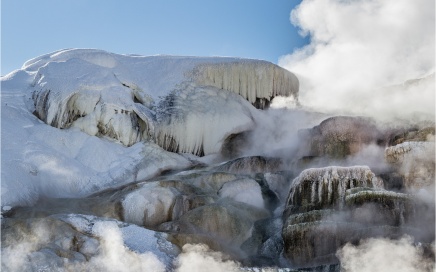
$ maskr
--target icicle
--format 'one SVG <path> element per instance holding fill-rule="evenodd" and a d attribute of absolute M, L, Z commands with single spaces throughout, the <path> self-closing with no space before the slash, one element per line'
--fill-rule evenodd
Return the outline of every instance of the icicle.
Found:
<path fill-rule="evenodd" d="M 346 197 L 347 190 L 356 187 L 368 187 L 382 189 L 384 185 L 367 166 L 341 167 L 332 167 L 308 169 L 303 171 L 298 177 L 293 180 L 289 195 L 287 202 L 293 209 L 305 211 L 316 209 L 322 209 L 336 206 L 340 209 L 344 206 Z M 310 188 L 310 191 L 306 191 L 306 188 Z"/>
<path fill-rule="evenodd" d="M 276 96 L 293 96 L 298 100 L 298 94 L 299 82 L 295 75 L 288 71 L 271 63 L 263 61 L 256 61 L 243 60 L 236 62 L 213 63 L 201 64 L 196 68 L 195 75 L 195 82 L 200 85 L 211 86 L 226 90 L 232 91 L 240 95 L 254 105 L 257 99 L 263 99 L 269 101 Z"/>

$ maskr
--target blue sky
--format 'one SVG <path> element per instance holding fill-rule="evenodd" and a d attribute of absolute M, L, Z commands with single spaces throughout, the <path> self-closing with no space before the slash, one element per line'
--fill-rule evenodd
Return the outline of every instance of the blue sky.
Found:
<path fill-rule="evenodd" d="M 70 0 L 1 0 L 1 74 L 4 75 L 19 67 L 27 60 L 40 55 L 64 48 L 97 48 L 116 53 L 150 55 L 160 54 L 210 56 L 230 56 L 262 59 L 277 63 L 279 57 L 289 53 L 308 42 L 298 35 L 298 31 L 289 21 L 290 12 L 301 0 L 276 0 L 272 1 L 256 0 L 225 0 L 215 1 L 193 0 L 144 1 Z"/>

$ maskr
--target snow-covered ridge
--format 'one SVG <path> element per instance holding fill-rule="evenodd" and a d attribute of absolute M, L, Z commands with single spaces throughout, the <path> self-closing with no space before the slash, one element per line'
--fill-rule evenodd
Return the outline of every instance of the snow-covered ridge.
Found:
<path fill-rule="evenodd" d="M 157 56 L 146 57 L 119 55 L 97 50 L 74 49 L 61 51 L 34 59 L 25 63 L 22 69 L 34 72 L 32 99 L 34 103 L 34 112 L 44 122 L 58 128 L 77 127 L 89 135 L 108 136 L 128 146 L 140 141 L 157 138 L 157 143 L 170 151 L 187 152 L 202 155 L 219 151 L 221 142 L 231 133 L 240 132 L 253 126 L 252 117 L 254 109 L 229 92 L 237 94 L 258 108 L 264 108 L 274 96 L 292 96 L 298 99 L 298 79 L 291 72 L 265 61 L 231 58 L 214 58 Z M 194 98 L 203 100 L 201 104 L 195 103 Z"/>

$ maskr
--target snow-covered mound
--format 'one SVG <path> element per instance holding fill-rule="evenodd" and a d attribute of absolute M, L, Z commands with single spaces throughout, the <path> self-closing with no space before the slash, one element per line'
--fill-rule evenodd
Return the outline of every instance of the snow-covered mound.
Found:
<path fill-rule="evenodd" d="M 261 113 L 249 103 L 263 106 L 275 96 L 298 96 L 298 81 L 293 74 L 275 65 L 264 61 L 229 58 L 216 58 L 120 55 L 92 49 L 71 49 L 51 53 L 28 61 L 19 69 L 1 78 L 2 114 L 2 189 L 2 205 L 31 205 L 42 195 L 53 197 L 80 197 L 110 187 L 152 177 L 167 169 L 185 168 L 191 165 L 190 160 L 185 157 L 162 150 L 200 155 L 218 153 L 224 140 L 231 134 L 252 128 L 255 124 L 255 116 Z"/>
<path fill-rule="evenodd" d="M 32 96 L 35 114 L 46 123 L 58 128 L 78 127 L 87 134 L 112 137 L 128 147 L 139 141 L 156 138 L 158 144 L 170 151 L 194 153 L 200 155 L 213 153 L 219 150 L 221 141 L 232 132 L 242 132 L 253 125 L 253 109 L 245 100 L 262 109 L 275 96 L 298 96 L 298 80 L 291 72 L 265 61 L 229 58 L 213 58 L 156 56 L 146 57 L 118 55 L 96 50 L 65 50 L 34 59 L 24 64 L 23 69 L 34 73 L 32 85 Z"/>

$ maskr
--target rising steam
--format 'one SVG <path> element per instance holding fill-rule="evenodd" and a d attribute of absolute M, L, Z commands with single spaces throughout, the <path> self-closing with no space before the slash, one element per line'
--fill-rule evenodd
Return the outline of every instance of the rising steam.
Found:
<path fill-rule="evenodd" d="M 279 64 L 296 73 L 300 81 L 300 102 L 304 105 L 319 110 L 348 112 L 379 117 L 408 117 L 417 113 L 424 113 L 434 116 L 435 23 L 435 2 L 426 0 L 411 1 L 407 0 L 388 0 L 384 1 L 362 0 L 349 1 L 333 0 L 305 0 L 291 12 L 291 22 L 301 29 L 301 35 L 310 35 L 311 43 L 280 59 Z M 423 80 L 402 84 L 408 80 L 426 78 Z"/>
<path fill-rule="evenodd" d="M 343 271 L 364 272 L 372 271 L 373 272 L 391 271 L 404 272 L 413 272 L 432 271 L 433 265 L 431 261 L 423 258 L 423 249 L 419 246 L 414 246 L 410 237 L 404 237 L 400 240 L 378 239 L 369 239 L 363 242 L 358 246 L 354 246 L 350 244 L 345 245 L 337 254 L 341 261 L 341 267 Z"/>

